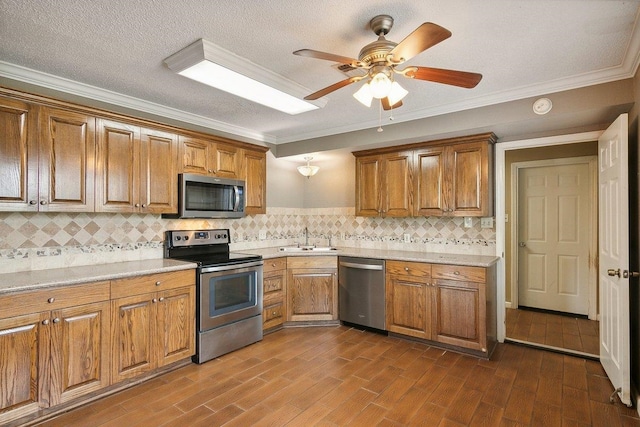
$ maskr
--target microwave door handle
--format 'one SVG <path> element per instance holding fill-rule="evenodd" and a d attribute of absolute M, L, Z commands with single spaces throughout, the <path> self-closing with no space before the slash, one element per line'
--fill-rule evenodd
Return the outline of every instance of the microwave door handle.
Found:
<path fill-rule="evenodd" d="M 240 195 L 239 191 L 238 186 L 234 186 L 233 189 L 234 187 L 235 200 L 234 207 L 233 211 L 236 212 L 238 211 L 240 202 Z"/>

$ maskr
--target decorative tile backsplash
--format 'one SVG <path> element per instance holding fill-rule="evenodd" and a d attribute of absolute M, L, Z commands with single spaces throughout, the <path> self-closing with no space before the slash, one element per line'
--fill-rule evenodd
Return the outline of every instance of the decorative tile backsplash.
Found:
<path fill-rule="evenodd" d="M 474 218 L 472 228 L 463 228 L 463 218 L 418 217 L 414 218 L 381 218 L 355 217 L 353 208 L 267 208 L 267 214 L 249 216 L 239 219 L 213 220 L 178 220 L 164 219 L 157 215 L 88 213 L 0 213 L 0 273 L 80 265 L 85 265 L 162 257 L 162 245 L 165 230 L 211 228 L 230 228 L 233 250 L 244 250 L 274 246 L 282 246 L 305 242 L 305 227 L 310 244 L 326 245 L 330 241 L 335 246 L 485 255 L 495 255 L 495 229 L 480 229 L 480 218 Z M 404 234 L 409 234 L 411 243 L 404 243 Z M 266 239 L 260 241 L 260 231 L 266 232 Z"/>

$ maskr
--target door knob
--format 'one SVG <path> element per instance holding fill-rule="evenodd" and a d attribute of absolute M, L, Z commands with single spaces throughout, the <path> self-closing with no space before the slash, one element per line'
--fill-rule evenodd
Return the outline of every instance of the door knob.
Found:
<path fill-rule="evenodd" d="M 526 245 L 526 243 L 524 242 L 519 242 L 519 247 L 525 247 Z"/>
<path fill-rule="evenodd" d="M 608 275 L 611 276 L 616 276 L 620 277 L 621 276 L 620 271 L 620 269 L 615 269 L 617 270 L 612 269 L 608 269 L 607 272 Z"/>

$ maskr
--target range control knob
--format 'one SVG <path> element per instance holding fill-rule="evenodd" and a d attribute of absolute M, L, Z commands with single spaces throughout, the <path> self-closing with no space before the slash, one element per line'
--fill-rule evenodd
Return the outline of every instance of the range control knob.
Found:
<path fill-rule="evenodd" d="M 177 235 L 179 236 L 175 236 L 175 240 L 177 241 L 180 241 L 181 240 L 181 236 Z"/>
<path fill-rule="evenodd" d="M 184 236 L 184 240 L 186 241 L 189 240 L 189 236 Z"/>

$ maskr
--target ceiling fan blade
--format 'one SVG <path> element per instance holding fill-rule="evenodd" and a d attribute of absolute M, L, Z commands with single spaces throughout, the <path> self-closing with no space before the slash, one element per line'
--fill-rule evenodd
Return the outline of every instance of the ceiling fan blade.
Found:
<path fill-rule="evenodd" d="M 406 77 L 445 84 L 457 86 L 465 88 L 473 88 L 482 80 L 482 74 L 460 71 L 426 67 L 414 67 L 418 69 L 416 71 L 409 69 L 405 74 Z"/>
<path fill-rule="evenodd" d="M 452 32 L 434 23 L 427 22 L 421 25 L 398 44 L 390 52 L 393 56 L 394 61 L 406 61 L 412 58 L 418 54 L 450 37 Z"/>
<path fill-rule="evenodd" d="M 396 104 L 392 105 L 389 104 L 389 100 L 388 97 L 385 97 L 381 99 L 382 105 L 384 110 L 387 111 L 392 109 L 396 109 L 402 106 L 403 105 L 402 101 L 398 101 Z"/>
<path fill-rule="evenodd" d="M 320 90 L 304 97 L 305 100 L 315 100 L 332 92 L 362 79 L 362 77 L 351 77 L 351 78 L 343 80 Z"/>
<path fill-rule="evenodd" d="M 355 67 L 358 62 L 356 59 L 334 54 L 319 51 L 308 49 L 303 49 L 292 52 L 296 55 L 313 58 L 327 60 L 345 64 L 353 65 Z"/>

